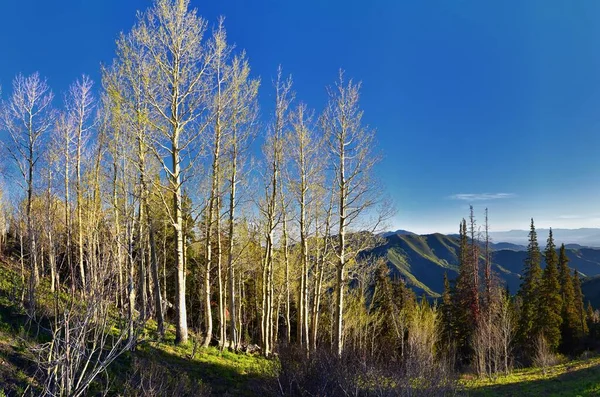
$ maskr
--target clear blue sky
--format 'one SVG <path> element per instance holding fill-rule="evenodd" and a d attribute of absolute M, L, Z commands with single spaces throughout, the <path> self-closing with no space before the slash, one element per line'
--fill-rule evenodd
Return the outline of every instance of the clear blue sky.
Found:
<path fill-rule="evenodd" d="M 600 227 L 600 1 L 482 1 L 444 0 L 440 1 L 356 0 L 250 0 L 191 1 L 212 24 L 220 14 L 225 16 L 230 40 L 248 52 L 254 73 L 263 79 L 261 98 L 264 114 L 270 110 L 270 81 L 279 63 L 294 77 L 297 97 L 319 110 L 325 102 L 325 86 L 333 82 L 340 67 L 363 84 L 362 101 L 366 121 L 378 130 L 378 140 L 385 157 L 377 171 L 399 211 L 389 227 L 424 232 L 454 232 L 471 202 L 479 213 L 489 206 L 492 228 L 498 230 L 528 227 L 529 217 L 535 217 L 538 227 Z M 37 70 L 47 77 L 59 100 L 69 83 L 85 72 L 98 82 L 100 62 L 109 63 L 114 55 L 114 41 L 119 32 L 131 29 L 137 9 L 145 9 L 151 2 L 139 0 L 21 0 L 0 2 L 0 83 L 5 97 L 13 77 L 20 72 L 27 74 Z"/>

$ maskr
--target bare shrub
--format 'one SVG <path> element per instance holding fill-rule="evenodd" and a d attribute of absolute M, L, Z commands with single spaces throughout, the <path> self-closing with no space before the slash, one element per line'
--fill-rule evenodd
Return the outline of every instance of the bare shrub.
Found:
<path fill-rule="evenodd" d="M 308 358 L 304 350 L 294 347 L 288 347 L 281 350 L 279 356 L 280 367 L 274 394 L 282 396 L 436 396 L 454 395 L 456 390 L 456 378 L 449 365 L 440 360 L 420 360 L 424 356 L 415 355 L 409 356 L 403 361 L 383 363 L 371 361 L 358 352 L 346 350 L 339 356 L 328 349 L 323 348 L 313 351 Z"/>
<path fill-rule="evenodd" d="M 38 377 L 44 388 L 44 394 L 55 396 L 83 396 L 100 374 L 106 374 L 107 368 L 121 355 L 130 349 L 135 339 L 129 336 L 125 324 L 117 324 L 111 314 L 111 306 L 103 292 L 99 290 L 93 290 L 88 296 L 85 303 L 70 302 L 68 306 L 57 312 L 55 317 L 51 322 L 50 332 L 52 336 L 49 342 L 38 345 L 36 350 L 38 357 Z"/>
<path fill-rule="evenodd" d="M 535 354 L 533 360 L 533 364 L 537 367 L 542 369 L 544 376 L 547 372 L 547 368 L 556 365 L 560 363 L 560 357 L 553 353 L 550 348 L 549 345 L 544 336 L 540 334 L 537 338 L 535 342 Z"/>
<path fill-rule="evenodd" d="M 128 377 L 123 388 L 123 396 L 138 397 L 180 396 L 197 397 L 211 396 L 211 388 L 198 380 L 192 380 L 185 374 L 179 372 L 174 373 L 150 360 L 134 358 L 132 365 L 132 371 Z"/>

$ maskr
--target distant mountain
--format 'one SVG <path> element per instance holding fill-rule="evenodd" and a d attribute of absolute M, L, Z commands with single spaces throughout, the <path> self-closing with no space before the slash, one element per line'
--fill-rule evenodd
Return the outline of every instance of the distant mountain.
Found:
<path fill-rule="evenodd" d="M 577 245 L 585 247 L 600 247 L 600 228 L 561 229 L 556 229 L 552 228 L 553 234 L 557 246 L 563 243 L 566 245 Z M 494 242 L 504 242 L 527 246 L 529 230 L 510 230 L 512 231 L 494 232 L 489 233 Z M 548 229 L 537 229 L 538 240 L 541 246 L 548 236 Z"/>
<path fill-rule="evenodd" d="M 419 294 L 424 293 L 433 297 L 439 296 L 443 290 L 443 277 L 446 272 L 451 280 L 457 277 L 458 265 L 459 239 L 453 235 L 436 234 L 420 235 L 403 231 L 405 233 L 390 233 L 385 238 L 385 244 L 375 249 L 371 253 L 377 256 L 386 258 L 392 277 L 402 277 Z M 516 292 L 520 285 L 520 276 L 526 256 L 526 247 L 522 245 L 513 243 L 497 243 L 492 246 L 493 268 L 512 293 Z M 578 245 L 576 249 L 567 249 L 567 254 L 570 260 L 570 266 L 588 277 L 600 276 L 600 249 L 586 248 Z M 540 246 L 544 246 L 545 238 L 540 237 Z"/>
<path fill-rule="evenodd" d="M 384 237 L 387 237 L 395 235 L 416 235 L 415 233 L 405 230 L 403 230 L 399 229 L 399 230 L 387 232 L 385 232 L 381 235 Z"/>
<path fill-rule="evenodd" d="M 506 242 L 502 242 L 498 243 L 493 243 L 491 244 L 491 248 L 496 251 L 499 250 L 503 250 L 522 251 L 526 251 L 527 249 L 528 248 L 524 245 L 520 245 Z"/>
<path fill-rule="evenodd" d="M 584 246 L 577 244 L 565 244 L 565 248 L 569 249 L 578 250 L 584 248 L 591 248 L 589 247 Z"/>

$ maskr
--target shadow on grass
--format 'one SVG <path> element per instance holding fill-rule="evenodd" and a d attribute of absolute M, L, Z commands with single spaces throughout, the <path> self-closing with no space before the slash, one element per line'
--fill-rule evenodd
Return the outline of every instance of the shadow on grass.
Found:
<path fill-rule="evenodd" d="M 7 306 L 0 303 L 0 389 L 8 396 L 22 396 L 28 389 L 30 395 L 37 394 L 35 384 L 31 382 L 37 370 L 37 365 L 32 354 L 29 350 L 28 340 L 37 339 L 44 339 L 44 332 L 37 327 L 28 322 L 28 317 L 20 310 L 14 306 Z"/>
<path fill-rule="evenodd" d="M 114 367 L 111 372 L 116 370 L 121 379 L 116 383 L 125 382 L 133 369 L 132 362 L 134 358 L 147 362 L 155 363 L 173 375 L 185 375 L 192 381 L 198 381 L 210 387 L 211 395 L 228 396 L 266 396 L 275 394 L 275 378 L 270 376 L 265 368 L 261 371 L 247 371 L 242 368 L 236 368 L 234 360 L 226 359 L 226 363 L 214 362 L 219 360 L 219 354 L 213 350 L 198 349 L 193 361 L 188 354 L 178 354 L 170 352 L 152 343 L 142 343 L 136 351 L 126 355 L 114 363 Z M 240 353 L 239 358 L 249 358 Z"/>
<path fill-rule="evenodd" d="M 560 375 L 551 377 L 508 384 L 501 384 L 482 386 L 468 392 L 468 396 L 516 396 L 514 397 L 532 396 L 600 396 L 600 364 L 590 367 L 578 369 L 574 369 Z"/>

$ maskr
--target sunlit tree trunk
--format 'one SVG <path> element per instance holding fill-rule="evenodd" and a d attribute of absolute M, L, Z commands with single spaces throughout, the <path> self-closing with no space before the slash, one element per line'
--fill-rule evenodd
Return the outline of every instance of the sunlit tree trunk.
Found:
<path fill-rule="evenodd" d="M 347 235 L 350 226 L 360 220 L 377 201 L 377 188 L 369 177 L 378 158 L 373 152 L 374 133 L 362 125 L 362 112 L 358 105 L 360 85 L 344 82 L 342 71 L 338 83 L 329 92 L 330 100 L 321 119 L 322 126 L 329 140 L 332 165 L 335 171 L 334 193 L 337 198 L 338 224 L 336 251 L 337 257 L 335 287 L 335 303 L 334 350 L 338 355 L 342 354 L 344 337 L 343 328 L 344 294 L 347 282 L 347 264 L 364 248 L 363 243 L 355 243 L 359 245 L 348 248 Z M 374 221 L 370 227 L 376 229 L 379 221 Z"/>
<path fill-rule="evenodd" d="M 11 96 L 2 108 L 2 114 L 0 114 L 0 125 L 9 135 L 9 143 L 6 147 L 8 154 L 17 167 L 22 179 L 21 186 L 25 189 L 26 199 L 25 221 L 27 230 L 27 238 L 30 270 L 27 305 L 32 310 L 35 306 L 35 290 L 39 282 L 39 274 L 36 237 L 33 225 L 33 218 L 32 209 L 35 169 L 41 154 L 44 136 L 52 124 L 54 115 L 50 107 L 53 99 L 53 95 L 45 81 L 36 73 L 28 77 L 18 75 L 13 82 L 13 91 Z"/>

